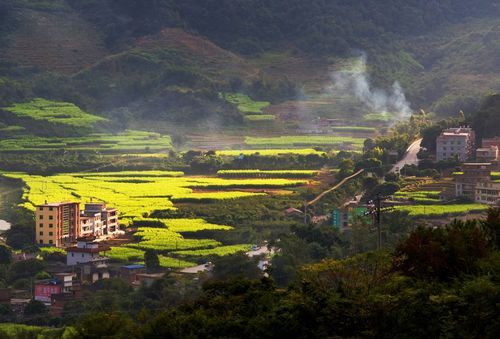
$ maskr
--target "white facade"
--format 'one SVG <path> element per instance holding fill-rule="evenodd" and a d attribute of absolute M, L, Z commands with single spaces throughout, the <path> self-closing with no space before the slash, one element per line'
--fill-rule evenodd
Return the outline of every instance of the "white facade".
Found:
<path fill-rule="evenodd" d="M 500 202 L 500 182 L 490 181 L 488 182 L 481 182 L 477 183 L 476 188 L 475 201 L 478 203 L 482 203 L 492 205 L 498 205 Z"/>
<path fill-rule="evenodd" d="M 491 147 L 479 148 L 476 151 L 476 157 L 477 161 L 493 161 L 498 159 L 498 147 L 496 146 L 489 146 Z"/>
<path fill-rule="evenodd" d="M 98 243 L 95 243 L 91 241 L 78 241 L 76 247 L 72 247 L 67 249 L 67 265 L 72 266 L 80 264 L 91 263 L 97 265 L 101 264 L 105 264 L 108 258 L 100 255 L 100 252 L 104 251 L 104 249 L 99 247 Z"/>
<path fill-rule="evenodd" d="M 474 138 L 474 132 L 469 128 L 456 128 L 452 129 L 447 129 L 443 131 L 436 141 L 436 160 L 439 161 L 456 158 L 461 162 L 465 161 L 470 157 L 473 150 Z"/>
<path fill-rule="evenodd" d="M 98 237 L 113 237 L 120 233 L 118 221 L 118 213 L 117 209 L 108 209 L 105 203 L 86 203 L 84 209 L 81 213 L 81 232 L 82 236 L 88 236 L 90 235 Z"/>

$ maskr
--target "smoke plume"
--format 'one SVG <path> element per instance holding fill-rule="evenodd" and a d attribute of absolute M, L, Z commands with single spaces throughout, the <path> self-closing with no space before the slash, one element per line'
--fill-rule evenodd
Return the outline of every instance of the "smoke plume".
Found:
<path fill-rule="evenodd" d="M 412 111 L 401 86 L 396 80 L 389 91 L 372 87 L 370 83 L 367 71 L 366 58 L 366 54 L 360 57 L 355 59 L 350 66 L 332 74 L 333 85 L 329 88 L 330 94 L 345 96 L 354 96 L 371 113 L 375 113 L 387 115 L 396 120 L 410 116 Z"/>

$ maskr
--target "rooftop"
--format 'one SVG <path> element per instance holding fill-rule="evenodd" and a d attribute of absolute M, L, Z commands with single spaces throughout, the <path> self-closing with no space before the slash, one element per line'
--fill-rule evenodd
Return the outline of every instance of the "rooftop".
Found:
<path fill-rule="evenodd" d="M 47 203 L 39 205 L 36 206 L 39 207 L 56 207 L 71 204 L 80 204 L 76 202 L 66 201 L 65 202 Z"/>

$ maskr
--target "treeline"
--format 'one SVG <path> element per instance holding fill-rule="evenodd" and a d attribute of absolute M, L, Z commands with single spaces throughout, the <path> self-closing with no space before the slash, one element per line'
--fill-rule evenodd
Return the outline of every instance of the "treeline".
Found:
<path fill-rule="evenodd" d="M 415 0 L 402 2 L 397 0 L 342 1 L 338 0 L 332 1 L 315 0 L 306 2 L 299 0 L 276 0 L 272 1 L 252 0 L 210 0 L 201 2 L 196 0 L 158 0 L 147 2 L 136 0 L 124 0 L 88 1 L 68 0 L 69 4 L 83 13 L 86 18 L 99 25 L 107 37 L 108 45 L 115 46 L 128 38 L 154 33 L 164 27 L 183 27 L 194 30 L 210 38 L 225 47 L 246 54 L 251 54 L 275 48 L 277 43 L 286 44 L 293 42 L 299 50 L 320 54 L 331 53 L 343 54 L 354 48 L 367 48 L 366 44 L 376 43 L 388 39 L 393 35 L 404 35 L 421 34 L 444 24 L 462 21 L 465 17 L 497 15 L 499 10 L 493 0 L 436 1 L 436 0 L 423 2 Z"/>
<path fill-rule="evenodd" d="M 145 287 L 135 291 L 116 281 L 102 282 L 96 285 L 97 289 L 82 302 L 67 305 L 63 313 L 63 320 L 75 326 L 77 337 L 101 337 L 105 336 L 143 338 L 154 337 L 182 338 L 213 337 L 273 338 L 287 336 L 292 338 L 335 337 L 405 338 L 468 337 L 494 338 L 500 329 L 497 306 L 500 302 L 500 254 L 499 250 L 500 212 L 493 209 L 484 221 L 454 222 L 440 229 L 417 228 L 391 252 L 383 251 L 365 253 L 345 260 L 327 260 L 303 267 L 294 282 L 285 289 L 277 287 L 272 278 L 256 278 L 248 258 L 240 256 L 233 257 L 241 263 L 232 274 L 221 269 L 213 272 L 216 279 L 205 280 L 201 290 L 189 280 L 179 280 L 170 275 L 149 288 Z M 178 299 L 179 291 L 187 300 Z M 218 267 L 225 267 L 222 260 Z"/>

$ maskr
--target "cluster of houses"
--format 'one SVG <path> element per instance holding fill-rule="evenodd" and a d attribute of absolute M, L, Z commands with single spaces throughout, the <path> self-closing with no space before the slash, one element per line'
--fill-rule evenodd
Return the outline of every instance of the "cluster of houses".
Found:
<path fill-rule="evenodd" d="M 33 292 L 18 296 L 16 291 L 9 289 L 0 289 L 0 303 L 10 303 L 14 309 L 19 308 L 22 312 L 22 306 L 32 299 L 42 302 L 49 307 L 51 314 L 55 316 L 61 315 L 64 305 L 69 301 L 79 300 L 82 296 L 82 286 L 112 277 L 120 277 L 134 286 L 147 285 L 160 278 L 165 274 L 161 273 L 148 274 L 144 265 L 130 265 L 124 266 L 108 264 L 109 258 L 104 255 L 110 250 L 110 246 L 106 244 L 104 240 L 109 240 L 124 232 L 119 229 L 118 211 L 114 208 L 108 208 L 104 202 L 92 202 L 84 204 L 84 209 L 80 210 L 80 202 L 68 202 L 46 203 L 36 206 L 35 216 L 36 224 L 36 245 L 43 247 L 53 247 L 64 248 L 66 252 L 66 263 L 59 265 L 49 265 L 47 271 L 52 278 L 34 281 Z M 14 260 L 24 260 L 31 259 L 30 255 L 25 255 Z"/>
<path fill-rule="evenodd" d="M 500 171 L 500 160 L 499 155 L 500 141 L 500 137 L 488 138 L 481 139 L 481 147 L 476 148 L 475 143 L 476 137 L 474 131 L 469 127 L 457 127 L 443 130 L 436 140 L 436 160 L 438 161 L 456 158 L 461 162 L 461 171 L 454 173 L 454 188 L 453 197 L 458 198 L 463 197 L 475 202 L 493 205 L 500 205 L 500 180 L 493 179 L 491 175 L 493 171 Z M 444 192 L 444 196 L 449 195 L 450 192 Z"/>

